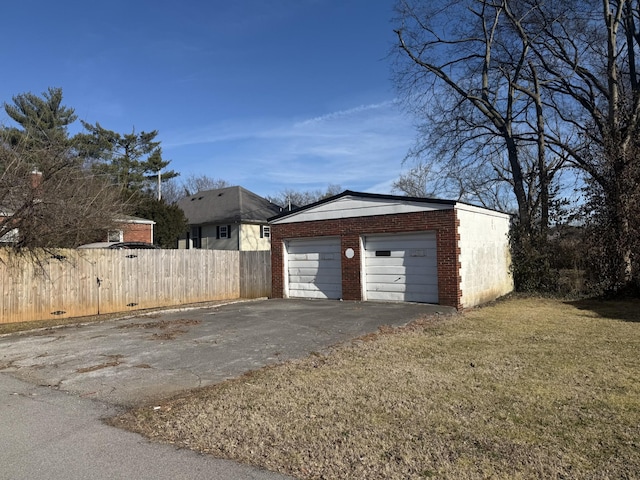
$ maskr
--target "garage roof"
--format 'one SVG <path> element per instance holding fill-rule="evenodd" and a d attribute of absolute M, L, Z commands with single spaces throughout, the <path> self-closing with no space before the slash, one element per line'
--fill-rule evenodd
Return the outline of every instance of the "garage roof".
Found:
<path fill-rule="evenodd" d="M 462 209 L 508 217 L 508 214 L 467 204 L 453 200 L 449 200 L 358 192 L 347 190 L 339 194 L 299 208 L 291 212 L 287 211 L 269 218 L 269 222 L 275 224 L 344 218 L 407 213 L 423 211 Z"/>

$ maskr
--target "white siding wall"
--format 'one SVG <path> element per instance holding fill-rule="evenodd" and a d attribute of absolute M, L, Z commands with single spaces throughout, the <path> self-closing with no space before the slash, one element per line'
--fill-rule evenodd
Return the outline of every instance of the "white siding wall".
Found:
<path fill-rule="evenodd" d="M 346 196 L 328 203 L 317 205 L 301 212 L 295 212 L 290 215 L 272 221 L 273 224 L 296 223 L 307 221 L 350 218 L 379 215 L 387 215 L 416 212 L 453 209 L 453 205 L 412 201 L 408 199 L 393 200 L 372 198 L 355 198 L 351 196 Z"/>
<path fill-rule="evenodd" d="M 257 251 L 270 250 L 270 238 L 260 238 L 261 229 L 262 225 L 254 225 L 244 224 L 238 226 L 240 230 L 240 251 Z"/>
<path fill-rule="evenodd" d="M 456 213 L 460 223 L 459 227 L 460 269 L 462 297 L 461 303 L 464 309 L 493 300 L 512 291 L 513 287 L 513 281 L 510 270 L 511 260 L 508 237 L 509 225 L 509 217 L 505 214 L 490 211 L 466 205 L 456 205 Z"/>

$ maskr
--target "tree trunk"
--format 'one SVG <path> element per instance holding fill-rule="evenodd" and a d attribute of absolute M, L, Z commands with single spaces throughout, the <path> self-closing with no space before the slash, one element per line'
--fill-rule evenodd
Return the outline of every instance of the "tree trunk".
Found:
<path fill-rule="evenodd" d="M 517 203 L 520 224 L 526 235 L 530 235 L 532 232 L 531 218 L 528 206 L 527 196 L 524 186 L 524 180 L 521 167 L 518 156 L 518 149 L 515 141 L 508 131 L 505 131 L 503 135 L 507 148 L 508 159 L 511 169 L 513 184 L 513 188 Z"/>

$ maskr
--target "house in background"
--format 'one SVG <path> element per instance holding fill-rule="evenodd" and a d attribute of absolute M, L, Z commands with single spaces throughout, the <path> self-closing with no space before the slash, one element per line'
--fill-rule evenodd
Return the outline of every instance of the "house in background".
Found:
<path fill-rule="evenodd" d="M 95 231 L 96 238 L 85 238 L 83 243 L 94 242 L 136 242 L 153 243 L 154 239 L 154 226 L 157 222 L 139 217 L 125 215 L 115 220 L 113 229 L 100 231 Z M 43 201 L 39 198 L 40 189 L 42 182 L 42 172 L 35 170 L 30 173 L 30 190 L 34 196 L 32 200 L 22 198 L 21 195 L 15 198 L 9 198 L 9 203 L 17 203 L 17 207 L 28 201 L 39 202 Z M 17 227 L 7 231 L 0 237 L 0 246 L 11 246 L 16 244 L 19 240 L 20 234 Z M 12 209 L 5 205 L 0 205 L 0 225 L 10 221 L 13 216 L 16 205 Z"/>
<path fill-rule="evenodd" d="M 194 195 L 186 197 L 179 201 L 178 205 L 184 212 L 189 224 L 189 231 L 178 240 L 178 248 L 187 249 L 197 248 L 206 249 L 250 251 L 270 250 L 270 242 L 271 232 L 267 219 L 282 212 L 281 208 L 256 194 L 239 186 L 218 189 L 198 192 Z"/>
<path fill-rule="evenodd" d="M 143 218 L 132 216 L 124 216 L 118 219 L 116 228 L 107 232 L 105 238 L 100 239 L 100 241 L 111 242 L 138 242 L 153 243 L 154 239 L 154 226 L 156 222 Z"/>
<path fill-rule="evenodd" d="M 396 196 L 347 191 L 291 212 L 284 212 L 270 219 L 272 230 L 272 291 L 275 298 L 321 298 L 355 300 L 420 302 L 467 308 L 491 301 L 513 290 L 509 237 L 510 215 L 456 201 Z"/>
<path fill-rule="evenodd" d="M 10 246 L 17 242 L 19 237 L 19 233 L 17 228 L 14 228 L 7 231 L 0 236 L 0 247 L 5 246 Z M 10 221 L 11 215 L 12 217 L 12 212 L 0 208 L 0 225 L 6 222 Z"/>
<path fill-rule="evenodd" d="M 86 242 L 136 242 L 153 243 L 154 229 L 155 221 L 132 216 L 126 216 L 117 220 L 115 229 L 104 232 L 103 235 L 93 239 L 85 239 Z M 0 239 L 0 246 L 10 246 L 15 244 L 19 239 L 19 233 L 16 227 L 3 235 Z M 0 223 L 9 219 L 11 214 L 0 211 Z"/>

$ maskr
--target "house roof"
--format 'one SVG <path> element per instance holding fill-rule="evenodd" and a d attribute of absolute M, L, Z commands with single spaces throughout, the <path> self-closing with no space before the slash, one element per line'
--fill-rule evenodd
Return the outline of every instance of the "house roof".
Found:
<path fill-rule="evenodd" d="M 223 223 L 266 223 L 268 218 L 281 212 L 281 208 L 256 194 L 239 186 L 203 191 L 181 199 L 177 205 L 183 210 L 190 225 L 197 225 Z"/>
<path fill-rule="evenodd" d="M 413 211 L 459 209 L 495 214 L 499 216 L 509 216 L 501 212 L 453 200 L 438 199 L 358 192 L 347 190 L 341 193 L 291 211 L 286 211 L 269 218 L 269 222 L 280 223 L 326 219 L 388 214 L 407 213 Z"/>
<path fill-rule="evenodd" d="M 145 224 L 149 224 L 153 225 L 157 223 L 155 221 L 139 217 L 127 215 L 122 215 L 115 220 L 118 222 L 124 223 Z"/>

